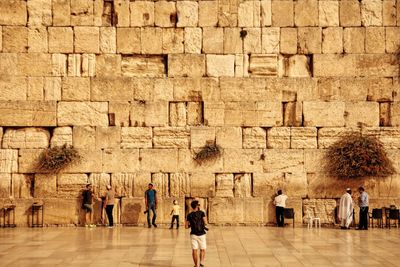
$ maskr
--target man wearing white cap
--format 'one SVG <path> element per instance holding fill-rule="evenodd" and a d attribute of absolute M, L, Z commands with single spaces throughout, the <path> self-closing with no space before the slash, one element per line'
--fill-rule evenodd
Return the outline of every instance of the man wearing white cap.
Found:
<path fill-rule="evenodd" d="M 353 207 L 354 209 L 353 201 L 351 196 L 351 192 L 352 193 L 350 188 L 346 188 L 346 193 L 344 193 L 340 199 L 338 216 L 340 221 L 341 221 L 341 229 L 349 229 L 349 227 L 353 219 Z"/>

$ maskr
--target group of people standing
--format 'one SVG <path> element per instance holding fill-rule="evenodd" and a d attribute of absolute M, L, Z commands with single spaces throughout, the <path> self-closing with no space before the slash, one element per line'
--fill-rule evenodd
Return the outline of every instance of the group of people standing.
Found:
<path fill-rule="evenodd" d="M 352 190 L 348 187 L 345 192 L 340 199 L 338 214 L 338 217 L 341 223 L 341 229 L 350 229 L 350 226 L 353 221 L 354 213 L 354 202 L 352 196 Z M 358 190 L 359 191 L 358 204 L 360 208 L 359 217 L 359 226 L 356 230 L 368 230 L 368 221 L 369 201 L 369 197 L 367 193 L 363 187 L 359 187 Z"/>

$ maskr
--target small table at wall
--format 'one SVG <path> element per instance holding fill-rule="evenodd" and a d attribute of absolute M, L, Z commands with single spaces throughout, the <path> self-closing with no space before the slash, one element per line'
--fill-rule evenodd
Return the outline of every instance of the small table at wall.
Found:
<path fill-rule="evenodd" d="M 40 203 L 33 203 L 31 208 L 32 214 L 32 222 L 31 227 L 43 227 L 44 225 L 44 204 Z M 39 217 L 41 211 L 41 221 L 39 224 Z M 35 224 L 34 220 L 36 214 L 36 222 Z"/>
<path fill-rule="evenodd" d="M 3 227 L 16 227 L 15 220 L 15 211 L 16 205 L 10 204 L 8 205 L 6 205 L 2 208 L 3 212 Z M 6 221 L 6 217 L 7 219 L 7 224 Z M 11 214 L 12 212 L 12 216 L 11 218 Z"/>

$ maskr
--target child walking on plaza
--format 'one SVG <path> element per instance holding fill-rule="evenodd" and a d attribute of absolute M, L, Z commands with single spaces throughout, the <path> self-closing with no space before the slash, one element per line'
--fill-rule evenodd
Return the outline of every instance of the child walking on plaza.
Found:
<path fill-rule="evenodd" d="M 176 229 L 180 228 L 179 227 L 179 221 L 180 207 L 177 200 L 174 200 L 173 203 L 174 204 L 172 209 L 171 212 L 172 217 L 170 229 L 173 229 L 173 225 L 175 220 L 176 220 L 176 225 L 177 223 Z"/>

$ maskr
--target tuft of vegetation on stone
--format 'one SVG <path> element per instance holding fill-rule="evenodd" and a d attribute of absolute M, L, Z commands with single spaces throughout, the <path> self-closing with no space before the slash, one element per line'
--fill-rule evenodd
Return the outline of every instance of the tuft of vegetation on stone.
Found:
<path fill-rule="evenodd" d="M 50 173 L 54 174 L 59 172 L 63 169 L 72 164 L 80 161 L 81 157 L 76 149 L 71 146 L 65 144 L 62 146 L 57 146 L 49 148 L 43 151 L 39 157 L 37 164 L 36 171 L 41 172 Z"/>
<path fill-rule="evenodd" d="M 200 149 L 196 154 L 195 152 L 194 160 L 199 164 L 201 164 L 207 161 L 209 161 L 213 160 L 217 158 L 221 155 L 221 149 L 218 145 L 214 144 L 206 144 L 205 146 Z"/>
<path fill-rule="evenodd" d="M 376 136 L 364 136 L 360 133 L 351 133 L 342 137 L 329 148 L 325 156 L 325 169 L 330 175 L 340 178 L 351 178 L 374 177 L 386 177 L 395 173 L 393 165 L 391 161 L 387 156 L 386 152 L 382 144 Z"/>

